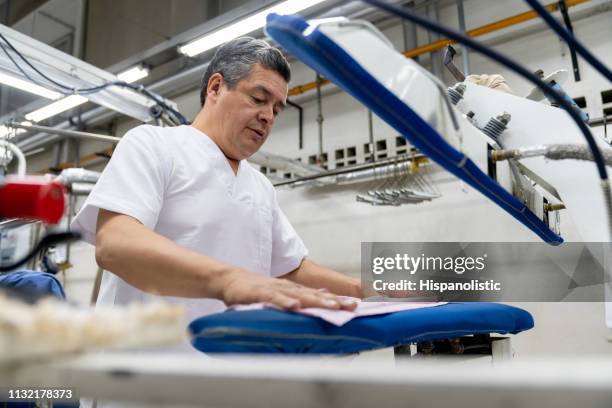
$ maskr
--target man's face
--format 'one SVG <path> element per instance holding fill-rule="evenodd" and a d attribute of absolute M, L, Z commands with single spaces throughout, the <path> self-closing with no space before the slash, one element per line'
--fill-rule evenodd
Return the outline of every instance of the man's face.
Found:
<path fill-rule="evenodd" d="M 285 107 L 288 89 L 288 84 L 279 74 L 255 64 L 247 77 L 237 83 L 234 88 L 230 90 L 224 83 L 219 89 L 219 93 L 215 97 L 215 115 L 218 119 L 218 143 L 226 156 L 235 160 L 245 159 L 256 153 L 266 140 L 272 129 L 276 117 Z"/>

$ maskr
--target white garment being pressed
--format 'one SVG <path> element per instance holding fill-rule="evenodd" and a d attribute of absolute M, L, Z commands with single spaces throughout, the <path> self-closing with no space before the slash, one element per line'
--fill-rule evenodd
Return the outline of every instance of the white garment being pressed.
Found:
<path fill-rule="evenodd" d="M 184 247 L 226 263 L 266 276 L 278 277 L 295 269 L 307 254 L 306 248 L 278 206 L 274 188 L 266 178 L 245 161 L 241 161 L 236 176 L 218 146 L 205 134 L 190 125 L 167 128 L 144 125 L 130 130 L 122 139 L 98 182 L 71 225 L 73 230 L 81 232 L 85 241 L 95 245 L 96 220 L 100 208 L 131 216 L 152 230 Z M 105 271 L 97 304 L 125 304 L 136 301 L 145 302 L 156 297 L 133 287 L 115 275 Z M 181 303 L 186 307 L 188 319 L 226 310 L 224 303 L 214 299 L 163 298 L 174 303 Z"/>
<path fill-rule="evenodd" d="M 335 310 L 313 307 L 296 310 L 295 313 L 314 316 L 326 321 L 337 326 L 342 326 L 350 321 L 359 317 L 381 315 L 405 311 L 438 306 L 446 304 L 448 302 L 385 302 L 363 301 L 357 298 L 343 296 L 344 299 L 352 301 L 358 305 L 354 310 Z M 275 305 L 263 302 L 246 305 L 236 305 L 231 308 L 235 310 L 259 310 L 267 308 L 279 309 Z"/>

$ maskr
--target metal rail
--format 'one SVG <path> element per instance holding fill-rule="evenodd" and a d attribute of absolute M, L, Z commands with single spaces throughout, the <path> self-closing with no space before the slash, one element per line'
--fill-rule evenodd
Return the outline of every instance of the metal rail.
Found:
<path fill-rule="evenodd" d="M 420 164 L 427 162 L 426 156 L 422 154 L 413 154 L 415 155 L 403 156 L 395 156 L 397 157 L 382 160 L 372 163 L 343 167 L 340 169 L 336 169 L 323 172 L 313 175 L 302 177 L 274 183 L 275 187 L 295 184 L 302 182 L 310 181 L 327 177 L 340 175 L 360 171 L 378 168 L 391 165 L 402 164 L 408 162 L 415 161 Z"/>
<path fill-rule="evenodd" d="M 79 131 L 44 126 L 24 124 L 12 121 L 7 124 L 8 127 L 30 130 L 60 135 L 63 136 L 80 139 L 86 139 L 109 142 L 114 144 L 119 142 L 121 138 L 113 136 L 103 135 Z"/>

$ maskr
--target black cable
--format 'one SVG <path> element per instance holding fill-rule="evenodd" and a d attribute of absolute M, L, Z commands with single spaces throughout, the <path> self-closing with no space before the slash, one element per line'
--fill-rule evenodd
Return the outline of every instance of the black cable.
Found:
<path fill-rule="evenodd" d="M 28 66 L 42 77 L 48 81 L 61 88 L 71 91 L 71 93 L 75 93 L 75 89 L 54 80 L 39 70 L 13 46 L 11 42 L 2 34 L 0 32 L 0 37 L 12 51 L 16 53 L 19 58 L 25 62 Z M 11 57 L 11 61 L 18 66 L 19 69 L 25 74 L 24 72 Z"/>
<path fill-rule="evenodd" d="M 303 149 L 303 109 L 300 105 L 293 102 L 288 99 L 286 100 L 287 104 L 297 109 L 298 111 L 298 124 L 299 128 L 298 139 L 298 145 L 299 149 Z"/>
<path fill-rule="evenodd" d="M 604 160 L 600 150 L 594 138 L 589 129 L 575 110 L 570 103 L 565 100 L 562 95 L 522 66 L 504 55 L 480 43 L 473 40 L 466 35 L 438 24 L 415 14 L 406 9 L 395 6 L 379 0 L 361 0 L 364 2 L 385 10 L 390 13 L 424 27 L 429 30 L 445 36 L 465 45 L 507 67 L 538 87 L 547 95 L 554 99 L 573 119 L 583 134 L 591 151 L 598 170 L 599 176 L 602 180 L 607 182 L 608 178 L 607 172 Z"/>
<path fill-rule="evenodd" d="M 174 116 L 174 118 L 170 117 L 172 120 L 177 119 L 174 121 L 181 125 L 188 124 L 188 122 L 184 116 L 179 112 L 165 103 L 162 97 L 155 93 L 147 89 L 142 85 L 135 85 L 124 82 L 119 86 L 126 87 L 140 92 L 146 96 L 153 100 L 163 109 L 167 112 L 171 112 Z"/>
<path fill-rule="evenodd" d="M 37 85 L 47 88 L 48 84 L 43 83 L 35 79 L 29 75 L 13 57 L 7 49 L 5 44 L 0 43 L 0 46 L 5 54 L 17 69 L 23 74 L 25 78 Z M 95 93 L 99 90 L 98 88 L 104 88 L 114 83 L 110 83 L 97 87 L 94 91 Z M 52 89 L 64 95 L 69 95 L 73 93 L 68 94 L 63 90 Z M 38 74 L 42 76 L 46 79 L 48 79 L 44 74 L 35 68 L 33 68 Z M 95 89 L 93 88 L 89 88 L 79 93 L 90 93 L 88 89 Z M 24 57 L 17 52 L 18 55 L 23 59 Z M 72 87 L 71 90 L 75 90 Z M 0 37 L 2 37 L 1 33 Z"/>
<path fill-rule="evenodd" d="M 113 85 L 116 83 L 109 83 L 89 88 L 85 88 L 79 89 L 71 87 L 54 80 L 45 74 L 33 65 L 24 55 L 19 52 L 5 36 L 0 33 L 0 37 L 18 57 L 22 60 L 33 70 L 42 77 L 56 86 L 63 89 L 70 91 L 70 94 L 74 94 L 96 92 L 105 88 L 111 85 Z M 13 58 L 10 58 L 13 63 L 17 66 L 24 75 L 26 75 L 22 68 L 15 62 Z M 61 91 L 62 93 L 66 93 L 65 91 Z M 30 77 L 27 78 L 31 79 Z"/>
<path fill-rule="evenodd" d="M 0 43 L 0 46 L 5 54 L 10 60 L 13 64 L 22 74 L 26 78 L 33 83 L 42 87 L 48 88 L 48 84 L 43 83 L 35 79 L 26 72 L 21 65 L 17 62 L 6 48 L 7 46 L 4 44 Z M 56 91 L 64 95 L 70 95 L 73 93 L 67 93 L 63 90 L 51 89 L 54 91 Z M 46 78 L 41 72 L 35 69 L 38 74 Z M 105 84 L 103 87 L 109 86 Z M 88 92 L 81 92 L 84 93 L 90 93 Z M 22 60 L 24 58 L 21 56 Z M 1 33 L 0 36 L 1 38 Z"/>
<path fill-rule="evenodd" d="M 29 253 L 17 261 L 10 264 L 6 264 L 0 265 L 0 272 L 6 272 L 14 269 L 22 265 L 27 262 L 32 258 L 40 251 L 50 246 L 80 239 L 80 234 L 75 232 L 62 232 L 60 233 L 53 233 L 45 235 Z"/>
<path fill-rule="evenodd" d="M 0 42 L 0 46 L 5 54 L 9 59 L 17 68 L 24 76 L 25 77 L 32 82 L 38 85 L 42 85 L 41 83 L 35 80 L 31 77 L 29 75 L 14 59 L 11 54 L 7 51 L 6 46 Z"/>
<path fill-rule="evenodd" d="M 574 32 L 571 20 L 569 14 L 566 2 L 565 0 L 559 0 L 557 4 L 561 13 L 566 29 L 574 36 Z M 574 82 L 579 82 L 581 79 L 579 66 L 578 62 L 577 53 L 575 47 L 568 43 L 570 50 L 570 55 L 574 77 Z"/>
<path fill-rule="evenodd" d="M 611 82 L 612 82 L 612 72 L 583 45 L 575 36 L 562 27 L 542 5 L 536 0 L 525 0 L 540 16 L 549 26 L 554 31 L 568 43 L 570 47 L 572 47 L 590 64 L 599 72 Z"/>
<path fill-rule="evenodd" d="M 29 67 L 42 77 L 53 84 L 63 89 L 70 91 L 68 94 L 64 91 L 58 91 L 66 95 L 74 94 L 81 95 L 98 92 L 110 86 L 117 86 L 131 89 L 141 93 L 152 100 L 166 112 L 171 113 L 174 117 L 173 122 L 180 124 L 189 124 L 184 116 L 164 102 L 162 97 L 148 90 L 142 85 L 136 85 L 130 84 L 124 81 L 115 81 L 106 83 L 98 86 L 87 88 L 74 88 L 56 81 L 49 77 L 37 68 L 24 56 L 19 52 L 5 36 L 0 33 L 0 37 L 12 51 L 16 53 Z M 4 52 L 14 65 L 21 71 L 23 75 L 31 81 L 42 86 L 44 85 L 30 77 L 25 71 L 12 57 L 3 44 L 0 44 Z"/>

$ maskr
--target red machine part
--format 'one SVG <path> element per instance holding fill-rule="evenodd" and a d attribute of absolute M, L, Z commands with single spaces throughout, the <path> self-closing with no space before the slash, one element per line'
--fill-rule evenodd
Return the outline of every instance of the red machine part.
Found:
<path fill-rule="evenodd" d="M 59 222 L 63 215 L 65 207 L 65 188 L 61 183 L 43 178 L 39 177 L 8 177 L 4 179 L 0 185 L 0 217 L 9 218 L 15 218 L 36 219 L 51 224 L 55 224 Z"/>

